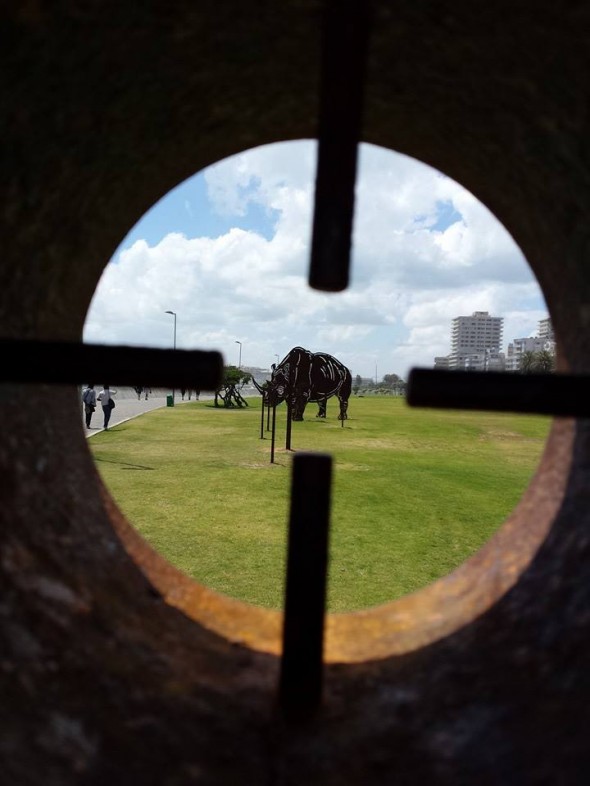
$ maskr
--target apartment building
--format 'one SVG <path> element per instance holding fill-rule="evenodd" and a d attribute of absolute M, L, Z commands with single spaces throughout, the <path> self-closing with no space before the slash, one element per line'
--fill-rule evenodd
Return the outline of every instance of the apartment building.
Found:
<path fill-rule="evenodd" d="M 547 351 L 555 355 L 555 340 L 551 319 L 548 317 L 539 321 L 538 336 L 513 339 L 508 345 L 506 355 L 500 350 L 503 331 L 503 318 L 490 316 L 489 312 L 478 311 L 469 316 L 460 316 L 452 319 L 451 338 L 451 353 L 446 356 L 439 356 L 434 358 L 434 369 L 443 369 L 489 371 L 519 371 L 523 353 Z"/>
<path fill-rule="evenodd" d="M 539 321 L 538 337 L 545 340 L 554 342 L 555 340 L 554 330 L 553 329 L 551 320 L 549 317 Z"/>
<path fill-rule="evenodd" d="M 449 368 L 457 370 L 461 369 L 482 370 L 503 370 L 503 355 L 500 351 L 503 331 L 503 318 L 491 316 L 488 311 L 476 311 L 470 316 L 460 316 L 453 319 L 451 330 L 451 352 L 449 356 Z"/>
<path fill-rule="evenodd" d="M 506 371 L 517 371 L 520 369 L 521 359 L 524 352 L 532 352 L 537 353 L 542 351 L 546 351 L 554 355 L 555 353 L 555 341 L 551 318 L 547 318 L 539 321 L 538 336 L 519 338 L 515 339 L 508 344 L 506 355 Z"/>
<path fill-rule="evenodd" d="M 518 371 L 520 368 L 521 359 L 524 352 L 538 352 L 546 349 L 546 341 L 538 337 L 526 337 L 515 339 L 508 344 L 506 355 L 506 371 Z"/>
<path fill-rule="evenodd" d="M 442 369 L 449 370 L 450 356 L 438 356 L 434 358 L 434 369 Z"/>

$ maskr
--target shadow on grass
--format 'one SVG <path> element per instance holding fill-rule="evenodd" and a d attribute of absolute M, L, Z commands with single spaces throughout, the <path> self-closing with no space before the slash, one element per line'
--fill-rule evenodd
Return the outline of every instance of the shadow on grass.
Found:
<path fill-rule="evenodd" d="M 94 459 L 96 463 L 106 463 L 118 465 L 125 470 L 139 470 L 154 471 L 156 468 L 148 466 L 113 460 L 105 459 L 95 456 Z"/>
<path fill-rule="evenodd" d="M 254 406 L 250 405 L 242 407 L 232 406 L 233 407 L 216 406 L 212 403 L 207 403 L 203 407 L 220 411 L 243 412 L 254 409 L 255 410 L 261 408 Z"/>

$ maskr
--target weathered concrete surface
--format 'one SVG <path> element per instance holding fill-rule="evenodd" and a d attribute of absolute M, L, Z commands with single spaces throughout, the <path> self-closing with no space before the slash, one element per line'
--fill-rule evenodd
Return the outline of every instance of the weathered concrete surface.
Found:
<path fill-rule="evenodd" d="M 313 726 L 285 735 L 273 716 L 277 661 L 212 633 L 164 603 L 115 536 L 77 415 L 77 391 L 0 386 L 0 435 L 0 768 L 10 784 L 183 784 L 187 783 L 436 784 L 583 783 L 589 770 L 590 542 L 589 424 L 578 423 L 564 502 L 542 547 L 515 587 L 483 616 L 439 642 L 400 657 L 329 668 L 324 713 Z M 319 50 L 319 3 L 302 0 L 253 7 L 229 0 L 215 4 L 67 4 L 54 8 L 34 2 L 4 7 L 0 106 L 3 146 L 2 210 L 5 240 L 0 265 L 0 323 L 3 336 L 80 339 L 87 308 L 103 268 L 121 239 L 146 209 L 181 180 L 222 157 L 266 142 L 315 136 Z M 588 271 L 590 195 L 588 107 L 590 9 L 585 2 L 390 3 L 378 1 L 369 65 L 364 139 L 417 157 L 454 177 L 488 205 L 519 243 L 542 284 L 559 339 L 562 358 L 574 370 L 589 372 L 590 277 Z"/>

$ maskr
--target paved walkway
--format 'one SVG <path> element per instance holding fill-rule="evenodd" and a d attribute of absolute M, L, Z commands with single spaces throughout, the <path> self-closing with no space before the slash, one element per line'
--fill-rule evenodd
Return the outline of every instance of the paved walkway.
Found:
<path fill-rule="evenodd" d="M 121 423 L 155 409 L 167 406 L 167 396 L 172 392 L 156 389 L 148 397 L 147 401 L 144 394 L 139 401 L 133 388 L 120 388 L 114 398 L 116 405 L 112 412 L 109 424 L 109 429 Z M 97 401 L 97 407 L 92 416 L 90 429 L 86 429 L 84 417 L 83 406 L 81 416 L 86 436 L 90 437 L 102 431 L 104 419 L 101 403 Z M 180 392 L 175 391 L 175 406 L 181 405 L 188 400 L 185 395 L 185 402 L 182 402 Z M 213 394 L 201 394 L 200 400 L 213 398 Z M 95 388 L 97 395 L 101 388 Z M 193 395 L 191 401 L 195 400 Z"/>

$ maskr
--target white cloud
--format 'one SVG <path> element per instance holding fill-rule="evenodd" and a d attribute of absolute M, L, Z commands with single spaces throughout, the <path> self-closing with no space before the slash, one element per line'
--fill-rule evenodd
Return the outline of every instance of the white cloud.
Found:
<path fill-rule="evenodd" d="M 236 340 L 242 341 L 242 364 L 266 367 L 296 344 L 333 353 L 349 364 L 353 374 L 373 375 L 376 362 L 382 374 L 393 372 L 406 376 L 411 365 L 432 365 L 434 356 L 449 353 L 451 318 L 483 309 L 505 317 L 505 340 L 535 332 L 538 320 L 547 314 L 540 291 L 519 249 L 491 213 L 461 186 L 432 169 L 409 158 L 363 144 L 361 151 L 354 233 L 352 287 L 339 295 L 315 292 L 306 285 L 313 192 L 315 144 L 303 141 L 261 147 L 222 162 L 204 172 L 213 211 L 243 217 L 254 204 L 273 219 L 273 233 L 234 228 L 216 238 L 168 234 L 154 247 L 139 240 L 107 266 L 92 303 L 85 328 L 85 341 L 170 346 L 172 333 L 171 317 L 163 312 L 169 309 L 178 313 L 177 346 L 221 349 L 229 362 L 236 362 Z M 452 219 L 441 222 L 441 216 L 454 210 Z"/>

